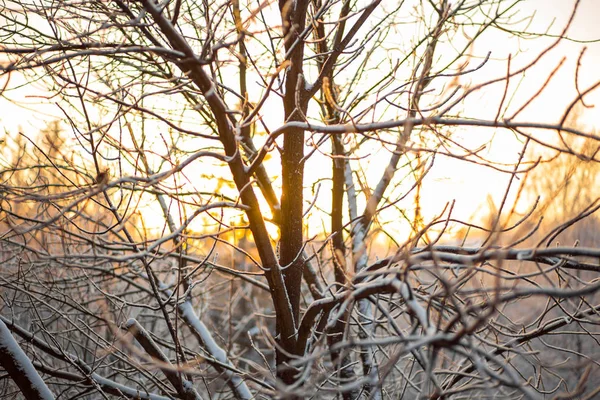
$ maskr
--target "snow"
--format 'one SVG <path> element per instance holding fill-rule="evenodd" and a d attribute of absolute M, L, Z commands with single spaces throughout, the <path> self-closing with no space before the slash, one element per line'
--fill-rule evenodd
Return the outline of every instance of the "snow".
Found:
<path fill-rule="evenodd" d="M 95 373 L 91 373 L 91 378 L 97 383 L 102 386 L 110 387 L 116 389 L 120 391 L 125 395 L 131 398 L 135 398 L 153 400 L 170 400 L 170 398 L 154 394 L 147 393 L 142 390 L 137 390 L 130 387 L 125 386 L 111 380 L 105 378 Z"/>
<path fill-rule="evenodd" d="M 421 305 L 411 291 L 409 285 L 401 281 L 399 291 L 405 302 L 414 314 L 418 320 L 423 329 L 425 329 L 427 335 L 430 336 L 434 335 L 436 330 L 434 326 L 431 324 L 429 322 L 426 309 Z"/>
<path fill-rule="evenodd" d="M 4 322 L 0 319 L 0 353 L 4 356 L 8 354 L 12 359 L 18 371 L 27 378 L 31 388 L 38 393 L 40 399 L 54 399 L 54 396 L 37 371 L 25 353 L 21 348 L 10 332 L 10 331 Z"/>
<path fill-rule="evenodd" d="M 9 330 L 2 319 L 0 319 L 0 353 L 8 353 L 12 355 L 22 374 L 26 375 L 31 383 L 31 387 L 35 388 L 40 394 L 39 399 L 54 399 L 54 397 L 26 355 L 12 336 Z M 172 398 L 148 393 L 144 390 L 139 390 L 123 385 L 94 373 L 89 375 L 100 387 L 106 390 L 111 389 L 116 389 L 130 397 L 151 400 L 169 400 Z M 83 362 L 73 355 L 65 353 L 65 357 L 74 361 L 85 369 L 89 368 Z M 131 319 L 128 323 L 135 320 Z M 51 351 L 59 351 L 54 349 Z"/>
<path fill-rule="evenodd" d="M 373 311 L 369 302 L 367 299 L 361 299 L 358 303 L 361 324 L 367 325 L 365 329 L 370 332 L 374 331 L 372 323 L 374 322 Z M 375 361 L 373 349 L 370 347 L 362 347 L 363 354 L 361 356 L 364 365 L 370 370 L 368 375 L 375 376 L 379 376 L 379 370 L 378 365 Z M 382 396 L 381 389 L 376 387 L 375 387 L 371 394 L 370 398 L 374 400 L 381 400 Z"/>
<path fill-rule="evenodd" d="M 128 329 L 137 324 L 135 323 L 137 322 L 135 318 L 129 318 L 124 325 L 125 329 Z"/>
<path fill-rule="evenodd" d="M 344 175 L 345 183 L 347 194 L 349 209 L 349 216 L 351 220 L 355 220 L 358 215 L 358 211 L 356 199 L 356 192 L 354 186 L 353 175 L 352 177 L 353 172 L 349 162 L 347 160 L 345 164 Z"/>
<path fill-rule="evenodd" d="M 355 228 L 355 233 L 352 240 L 353 242 L 353 256 L 355 264 L 355 271 L 359 272 L 365 268 L 367 264 L 368 259 L 365 242 L 366 232 L 367 229 L 360 222 Z"/>
<path fill-rule="evenodd" d="M 226 353 L 216 342 L 206 326 L 199 318 L 194 311 L 191 302 L 188 300 L 179 305 L 182 317 L 190 326 L 195 332 L 204 347 L 212 357 L 221 363 L 229 366 L 234 367 L 228 359 Z M 222 371 L 232 382 L 238 397 L 245 399 L 252 399 L 253 396 L 246 384 L 237 374 L 227 368 L 223 368 Z"/>

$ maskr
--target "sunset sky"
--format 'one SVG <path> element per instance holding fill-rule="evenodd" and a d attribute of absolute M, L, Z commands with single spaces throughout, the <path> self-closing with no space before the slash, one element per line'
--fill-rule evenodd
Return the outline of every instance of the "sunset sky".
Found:
<path fill-rule="evenodd" d="M 511 80 L 510 90 L 517 90 L 515 96 L 505 101 L 504 108 L 508 107 L 507 115 L 522 106 L 541 86 L 563 57 L 565 61 L 543 93 L 524 110 L 515 120 L 552 123 L 560 121 L 564 110 L 576 96 L 574 83 L 577 60 L 583 48 L 588 47 L 582 59 L 578 85 L 583 90 L 599 79 L 598 68 L 600 64 L 600 26 L 597 20 L 600 10 L 597 0 L 582 0 L 568 36 L 573 40 L 564 40 L 523 77 Z M 524 20 L 516 26 L 532 32 L 548 32 L 550 37 L 530 39 L 513 37 L 508 40 L 505 32 L 490 29 L 472 50 L 472 65 L 478 65 L 487 53 L 491 51 L 490 61 L 481 69 L 460 79 L 460 85 L 472 86 L 506 74 L 508 54 L 512 55 L 511 71 L 531 61 L 556 38 L 552 36 L 561 32 L 572 10 L 573 1 L 558 1 L 529 0 L 522 3 L 519 13 Z M 440 213 L 449 200 L 456 200 L 453 217 L 461 219 L 476 219 L 486 216 L 489 210 L 488 196 L 498 205 L 505 190 L 509 176 L 483 167 L 453 159 L 439 157 L 423 187 L 421 198 L 425 220 Z M 0 101 L 0 126 L 11 136 L 19 130 L 32 135 L 50 120 L 63 117 L 60 110 L 54 105 L 41 84 L 34 83 L 25 89 L 9 90 Z M 522 139 L 505 130 L 469 128 L 456 130 L 456 135 L 473 148 L 488 144 L 482 154 L 489 159 L 508 163 L 516 161 L 522 145 Z M 461 108 L 466 116 L 492 120 L 498 111 L 498 106 L 504 90 L 504 82 L 485 88 L 469 97 Z M 600 113 L 596 107 L 583 110 L 578 122 L 590 133 L 600 125 Z M 311 182 L 323 172 L 315 163 L 306 170 L 306 182 Z M 600 91 L 596 91 L 584 98 L 588 105 L 600 105 Z M 8 87 L 17 88 L 24 83 L 23 77 L 13 72 Z M 364 161 L 374 171 L 382 167 L 381 158 Z M 318 195 L 327 209 L 329 193 L 324 190 Z M 322 161 L 329 167 L 329 160 L 323 156 Z M 321 225 L 317 222 L 315 226 L 318 231 Z M 378 179 L 376 174 L 370 179 Z M 533 19 L 524 19 L 532 15 Z"/>

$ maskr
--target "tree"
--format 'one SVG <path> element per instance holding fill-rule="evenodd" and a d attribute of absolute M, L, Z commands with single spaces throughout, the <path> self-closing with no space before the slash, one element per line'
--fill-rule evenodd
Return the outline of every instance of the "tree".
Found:
<path fill-rule="evenodd" d="M 276 397 L 411 398 L 576 396 L 598 394 L 588 383 L 599 372 L 594 357 L 577 354 L 590 363 L 578 381 L 562 379 L 561 365 L 549 365 L 539 352 L 551 335 L 585 335 L 590 342 L 597 339 L 590 327 L 597 323 L 598 248 L 559 246 L 518 247 L 533 232 L 524 230 L 536 205 L 514 224 L 508 224 L 519 211 L 509 203 L 518 179 L 546 162 L 530 149 L 549 148 L 562 155 L 598 163 L 597 152 L 568 145 L 578 138 L 597 148 L 600 137 L 565 123 L 572 109 L 600 85 L 600 81 L 581 90 L 577 63 L 574 96 L 565 101 L 563 118 L 520 119 L 528 105 L 540 99 L 559 66 L 548 72 L 539 89 L 526 97 L 512 83 L 527 76 L 565 39 L 579 5 L 576 1 L 566 25 L 555 36 L 530 32 L 519 11 L 521 2 L 369 2 L 304 0 L 271 2 L 117 0 L 80 2 L 4 2 L 1 19 L 3 96 L 28 88 L 9 84 L 15 75 L 42 85 L 64 117 L 33 138 L 21 133 L 3 144 L 2 197 L 2 305 L 0 320 L 18 341 L 5 337 L 22 361 L 24 353 L 55 397 L 183 399 Z M 506 173 L 505 197 L 488 225 L 453 218 L 451 201 L 434 219 L 424 214 L 422 192 L 430 171 L 441 160 L 453 159 Z M 521 62 L 509 55 L 502 74 L 491 80 L 478 75 L 491 62 L 487 32 L 552 40 L 536 57 Z M 522 146 L 500 161 L 490 159 L 461 133 L 486 131 L 515 135 Z M 492 111 L 471 107 L 471 98 L 492 87 L 503 87 Z M 478 246 L 451 245 L 457 227 L 467 227 L 482 234 Z M 584 214 L 559 223 L 570 225 L 598 209 L 594 198 Z M 566 347 L 549 347 L 555 356 L 575 352 Z M 16 386 L 6 382 L 3 394 L 16 396 Z M 21 389 L 28 384 L 3 365 Z M 591 271 L 588 280 L 574 275 L 576 271 Z"/>

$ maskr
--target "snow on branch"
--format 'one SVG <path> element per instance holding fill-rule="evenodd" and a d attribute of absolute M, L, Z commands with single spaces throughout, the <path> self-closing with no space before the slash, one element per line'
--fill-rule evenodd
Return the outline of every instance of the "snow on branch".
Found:
<path fill-rule="evenodd" d="M 0 364 L 6 371 L 17 385 L 26 399 L 31 400 L 39 399 L 42 400 L 53 400 L 54 396 L 29 359 L 12 335 L 10 331 L 4 322 L 0 319 Z"/>
<path fill-rule="evenodd" d="M 405 261 L 412 266 L 425 261 L 434 260 L 460 265 L 470 265 L 491 260 L 510 260 L 529 261 L 547 264 L 564 263 L 563 268 L 600 272 L 599 266 L 579 261 L 569 257 L 587 257 L 596 258 L 600 257 L 600 248 L 571 247 L 535 248 L 517 249 L 502 249 L 493 247 L 481 248 L 472 248 L 453 246 L 435 246 L 429 249 L 415 249 L 408 255 L 400 253 L 394 256 L 381 259 L 373 263 L 355 277 L 355 282 L 360 282 L 372 275 L 373 272 L 393 265 L 400 262 Z"/>
<path fill-rule="evenodd" d="M 237 398 L 244 399 L 252 399 L 253 396 L 245 382 L 241 379 L 239 375 L 232 371 L 234 367 L 232 363 L 228 360 L 226 352 L 218 345 L 204 323 L 199 318 L 193 309 L 191 301 L 187 300 L 179 305 L 181 316 L 196 337 L 199 342 L 214 359 L 226 367 L 224 368 L 214 364 L 215 368 L 227 376 L 229 384 Z"/>
<path fill-rule="evenodd" d="M 5 365 L 5 358 L 4 354 L 5 348 L 14 349 L 14 346 L 18 346 L 7 327 L 6 324 L 10 325 L 12 331 L 20 337 L 32 344 L 46 354 L 57 358 L 63 361 L 76 364 L 87 375 L 84 380 L 87 384 L 97 385 L 99 390 L 119 396 L 125 396 L 132 399 L 153 400 L 167 400 L 171 398 L 150 393 L 145 389 L 135 389 L 124 385 L 103 377 L 92 371 L 90 367 L 75 355 L 68 353 L 57 348 L 38 338 L 34 334 L 15 324 L 8 319 L 0 315 L 0 362 L 5 369 L 9 371 Z M 51 397 L 26 397 L 34 399 L 54 399 L 54 396 L 48 391 Z M 24 353 L 20 357 L 22 362 L 27 359 L 33 369 L 33 366 Z M 53 374 L 50 370 L 46 369 L 46 373 Z M 9 347 L 11 338 L 14 343 Z M 39 381 L 45 385 L 45 384 L 39 377 Z M 66 376 L 62 373 L 61 378 Z M 34 368 L 33 373 L 37 374 Z"/>

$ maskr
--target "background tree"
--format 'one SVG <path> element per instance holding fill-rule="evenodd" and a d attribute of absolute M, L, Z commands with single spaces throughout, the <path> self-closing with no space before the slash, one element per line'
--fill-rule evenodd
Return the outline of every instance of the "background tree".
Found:
<path fill-rule="evenodd" d="M 553 365 L 537 351 L 550 335 L 581 336 L 596 342 L 599 249 L 592 242 L 586 247 L 554 246 L 552 240 L 528 248 L 521 245 L 537 230 L 536 203 L 512 224 L 526 186 L 517 181 L 548 161 L 531 149 L 549 148 L 561 157 L 597 164 L 598 136 L 566 123 L 573 108 L 600 85 L 580 88 L 581 56 L 577 62 L 573 98 L 563 100 L 564 116 L 542 120 L 520 119 L 525 109 L 541 98 L 562 62 L 527 96 L 512 83 L 527 78 L 566 37 L 580 2 L 576 1 L 567 22 L 544 50 L 522 62 L 509 55 L 504 73 L 492 79 L 482 74 L 492 59 L 486 34 L 547 38 L 527 30 L 530 19 L 519 12 L 522 1 L 426 2 L 285 1 L 272 2 L 115 0 L 79 2 L 4 2 L 0 20 L 3 96 L 28 87 L 10 84 L 15 75 L 44 86 L 63 118 L 33 137 L 11 133 L 3 145 L 2 198 L 1 343 L 16 362 L 5 365 L 3 395 L 17 397 L 17 386 L 27 398 L 251 398 L 258 397 L 429 398 L 474 397 L 537 398 L 543 395 L 594 397 L 598 391 L 589 384 L 599 372 L 594 356 L 578 352 L 567 339 L 554 349 Z M 433 219 L 423 213 L 424 187 L 435 164 L 451 160 L 506 173 L 504 197 L 487 224 L 454 218 L 451 192 L 439 195 L 448 202 Z M 500 160 L 485 157 L 484 148 L 465 137 L 488 130 L 516 137 L 520 145 Z M 574 353 L 585 363 L 580 379 L 570 379 L 555 358 Z M 502 89 L 493 110 L 472 106 L 472 98 L 494 86 Z M 595 212 L 597 199 L 591 190 L 581 213 L 557 223 L 569 226 Z M 460 226 L 478 232 L 476 247 L 454 246 Z M 19 366 L 38 370 L 28 381 L 18 378 Z"/>

